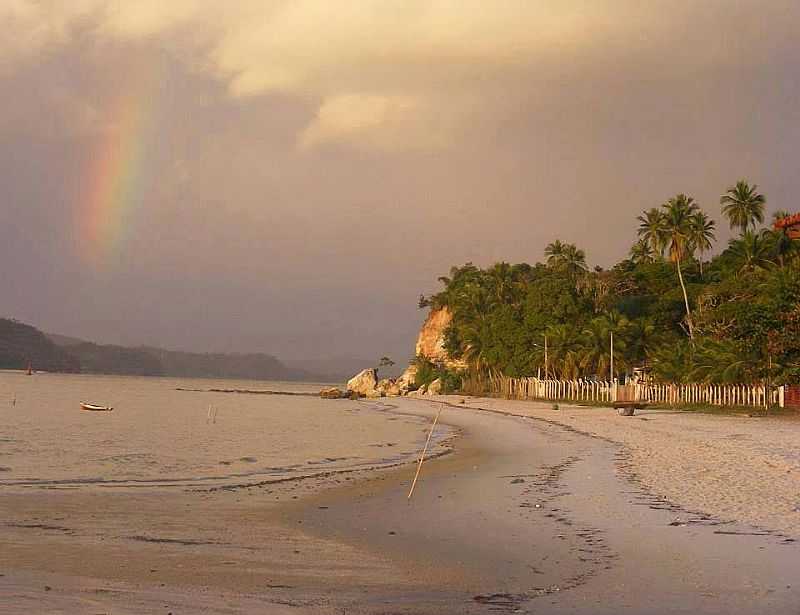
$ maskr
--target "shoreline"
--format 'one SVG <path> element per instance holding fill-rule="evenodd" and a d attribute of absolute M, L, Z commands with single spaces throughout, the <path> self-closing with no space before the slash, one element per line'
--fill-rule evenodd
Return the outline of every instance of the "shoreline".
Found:
<path fill-rule="evenodd" d="M 746 613 L 765 608 L 783 614 L 800 599 L 789 575 L 799 561 L 797 545 L 781 543 L 775 535 L 750 535 L 746 526 L 703 518 L 673 526 L 677 512 L 620 473 L 619 446 L 602 437 L 551 421 L 504 412 L 509 402 L 493 400 L 501 405 L 484 412 L 460 404 L 444 410 L 440 421 L 460 431 L 452 443 L 454 453 L 426 463 L 412 502 L 405 499 L 414 465 L 283 485 L 247 486 L 228 492 L 163 492 L 109 493 L 29 491 L 3 498 L 1 506 L 21 527 L 5 527 L 0 548 L 0 595 L 14 596 L 17 604 L 58 607 L 67 612 L 84 612 L 89 606 L 121 613 L 146 613 L 170 606 L 176 612 L 351 613 L 486 613 L 498 610 L 525 612 L 683 612 L 690 609 Z M 431 418 L 436 405 L 459 397 L 417 400 L 392 399 L 393 411 Z M 0 613 L 19 612 L 1 600 Z"/>
<path fill-rule="evenodd" d="M 755 418 L 732 414 L 706 414 L 659 408 L 641 410 L 633 417 L 621 417 L 609 408 L 560 403 L 557 411 L 552 410 L 552 403 L 451 395 L 433 397 L 458 408 L 464 407 L 551 423 L 620 446 L 626 459 L 621 469 L 631 480 L 678 507 L 697 510 L 723 519 L 750 524 L 759 529 L 800 539 L 800 423 L 794 416 L 784 417 Z M 454 399 L 465 400 L 464 404 L 453 404 Z"/>

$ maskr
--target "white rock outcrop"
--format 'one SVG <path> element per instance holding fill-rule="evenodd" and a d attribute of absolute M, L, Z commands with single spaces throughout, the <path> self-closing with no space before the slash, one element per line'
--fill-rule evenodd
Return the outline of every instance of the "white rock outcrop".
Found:
<path fill-rule="evenodd" d="M 400 377 L 395 381 L 403 394 L 407 393 L 415 386 L 415 382 L 417 371 L 417 366 L 412 363 L 406 369 Z"/>
<path fill-rule="evenodd" d="M 443 387 L 441 379 L 439 377 L 433 381 L 427 386 L 426 395 L 438 395 L 442 393 L 442 389 Z"/>
<path fill-rule="evenodd" d="M 320 391 L 320 397 L 326 399 L 339 399 L 344 397 L 344 393 L 340 389 L 336 387 L 329 387 L 331 388 L 326 388 Z"/>
<path fill-rule="evenodd" d="M 360 396 L 367 397 L 381 397 L 377 389 L 378 382 L 377 377 L 377 370 L 374 368 L 369 368 L 361 371 L 347 382 L 347 390 L 356 393 Z"/>
<path fill-rule="evenodd" d="M 401 388 L 394 379 L 382 379 L 377 383 L 376 390 L 385 396 L 398 396 L 402 394 Z"/>

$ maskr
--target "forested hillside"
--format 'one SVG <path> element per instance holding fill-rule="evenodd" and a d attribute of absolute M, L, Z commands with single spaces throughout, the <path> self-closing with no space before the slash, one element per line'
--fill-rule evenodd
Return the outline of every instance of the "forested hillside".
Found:
<path fill-rule="evenodd" d="M 300 380 L 308 376 L 304 372 L 288 368 L 273 356 L 259 353 L 246 354 L 196 353 L 175 351 L 152 347 L 127 347 L 112 345 L 100 345 L 87 342 L 74 343 L 74 340 L 63 347 L 66 351 L 78 358 L 83 372 L 92 373 L 151 376 L 277 380 Z"/>
<path fill-rule="evenodd" d="M 658 380 L 673 382 L 796 382 L 800 380 L 800 250 L 785 228 L 763 228 L 765 200 L 755 187 L 742 180 L 720 197 L 721 214 L 738 235 L 710 262 L 703 258 L 714 248 L 716 224 L 690 197 L 680 194 L 658 207 L 645 211 L 632 223 L 631 235 L 639 234 L 627 258 L 607 270 L 588 267 L 583 250 L 557 240 L 546 247 L 544 263 L 498 264 L 483 270 L 469 263 L 440 278 L 444 288 L 433 296 L 421 298 L 420 307 L 448 307 L 454 318 L 446 333 L 446 348 L 451 357 L 465 359 L 471 371 L 516 376 L 543 374 L 569 379 L 597 376 L 608 379 L 610 367 L 610 335 L 614 335 L 614 371 L 617 376 L 642 367 Z M 778 221 L 788 214 L 778 211 L 772 217 Z"/>
<path fill-rule="evenodd" d="M 131 348 L 113 345 L 100 345 L 88 342 L 66 345 L 65 350 L 78 359 L 82 372 L 89 373 L 121 375 L 158 376 L 164 376 L 165 372 L 160 360 L 150 352 L 137 348 Z"/>
<path fill-rule="evenodd" d="M 275 380 L 312 380 L 315 376 L 302 370 L 287 367 L 273 356 L 261 353 L 241 354 L 206 353 L 191 353 L 148 347 L 130 347 L 96 344 L 75 338 L 57 335 L 47 335 L 30 325 L 7 319 L 0 319 L 0 369 L 26 369 L 30 361 L 34 371 L 75 372 L 120 375 L 193 377 Z"/>
<path fill-rule="evenodd" d="M 0 318 L 0 369 L 26 369 L 30 363 L 34 370 L 69 372 L 77 372 L 81 370 L 78 360 L 52 342 L 40 331 L 34 327 L 13 320 Z"/>
<path fill-rule="evenodd" d="M 160 362 L 164 375 L 180 377 L 202 377 L 271 380 L 302 380 L 311 378 L 309 374 L 300 370 L 287 367 L 273 356 L 261 353 L 238 354 L 234 353 L 193 353 L 167 350 L 156 348 L 141 348 Z"/>

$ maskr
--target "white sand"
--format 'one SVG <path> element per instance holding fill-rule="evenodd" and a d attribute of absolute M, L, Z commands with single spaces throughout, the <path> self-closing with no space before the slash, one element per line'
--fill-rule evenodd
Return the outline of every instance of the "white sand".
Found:
<path fill-rule="evenodd" d="M 466 405 L 552 421 L 623 445 L 631 470 L 649 491 L 685 508 L 709 514 L 721 520 L 734 520 L 800 537 L 800 420 L 792 418 L 754 418 L 659 410 L 637 411 L 635 417 L 621 417 L 612 409 L 563 405 L 555 412 L 552 403 L 449 396 L 439 398 L 452 404 L 466 399 Z"/>

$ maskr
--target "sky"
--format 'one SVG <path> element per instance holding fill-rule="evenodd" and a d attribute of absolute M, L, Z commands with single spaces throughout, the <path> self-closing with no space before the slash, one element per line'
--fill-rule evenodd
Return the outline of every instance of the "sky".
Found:
<path fill-rule="evenodd" d="M 719 209 L 719 194 L 741 177 L 758 184 L 769 209 L 800 210 L 798 156 L 800 145 L 800 5 L 797 1 L 675 0 L 229 0 L 69 0 L 0 0 L 0 294 L 0 313 L 51 331 L 107 343 L 150 344 L 195 351 L 262 351 L 287 359 L 388 356 L 408 360 L 424 313 L 416 308 L 418 296 L 438 290 L 436 279 L 455 264 L 540 261 L 545 245 L 556 238 L 580 245 L 592 265 L 609 266 L 624 256 L 635 239 L 636 215 L 680 192 L 691 194 L 718 223 L 721 246 L 731 237 Z"/>

